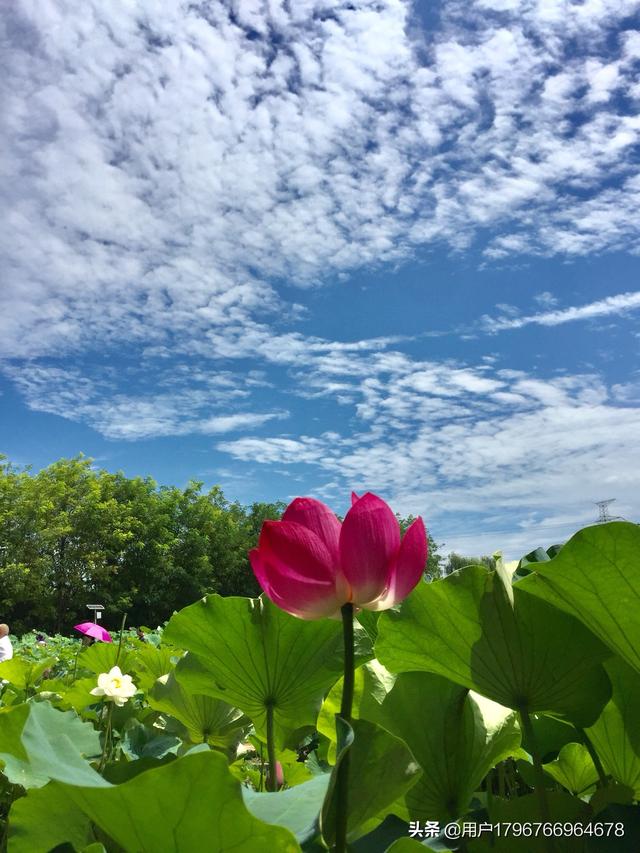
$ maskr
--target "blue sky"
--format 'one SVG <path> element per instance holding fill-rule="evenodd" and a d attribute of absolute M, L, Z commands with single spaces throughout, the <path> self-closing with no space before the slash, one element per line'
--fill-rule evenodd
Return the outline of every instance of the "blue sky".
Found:
<path fill-rule="evenodd" d="M 635 521 L 640 515 L 640 324 L 640 117 L 640 3 L 629 0 L 474 0 L 413 4 L 395 0 L 245 0 L 195 3 L 134 0 L 126 4 L 19 1 L 6 10 L 0 28 L 0 86 L 4 87 L 0 195 L 0 449 L 16 463 L 38 467 L 82 451 L 104 467 L 180 485 L 195 477 L 245 502 L 313 494 L 344 513 L 351 488 L 376 491 L 403 513 L 421 514 L 444 550 L 487 553 L 501 547 L 509 558 L 565 537 L 596 516 L 594 501 L 616 497 L 612 510 Z"/>

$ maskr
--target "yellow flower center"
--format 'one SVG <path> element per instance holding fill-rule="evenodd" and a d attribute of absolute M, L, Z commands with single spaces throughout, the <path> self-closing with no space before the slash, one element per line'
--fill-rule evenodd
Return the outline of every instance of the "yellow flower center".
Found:
<path fill-rule="evenodd" d="M 112 688 L 117 690 L 121 689 L 122 685 L 122 682 L 120 678 L 116 677 L 114 677 L 111 682 L 112 686 Z"/>

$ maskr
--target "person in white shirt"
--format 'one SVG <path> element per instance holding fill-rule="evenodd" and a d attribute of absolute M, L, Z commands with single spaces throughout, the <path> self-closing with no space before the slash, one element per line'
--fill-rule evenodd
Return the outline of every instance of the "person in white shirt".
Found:
<path fill-rule="evenodd" d="M 13 656 L 13 648 L 9 636 L 9 626 L 3 623 L 0 623 L 0 662 L 11 659 Z"/>

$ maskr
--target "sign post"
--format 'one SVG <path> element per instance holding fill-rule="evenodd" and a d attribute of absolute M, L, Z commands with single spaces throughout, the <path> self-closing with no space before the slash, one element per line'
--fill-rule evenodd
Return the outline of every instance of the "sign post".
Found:
<path fill-rule="evenodd" d="M 102 618 L 102 611 L 106 608 L 100 604 L 89 604 L 85 606 L 91 611 L 93 611 L 94 619 L 94 623 L 95 623 Z"/>

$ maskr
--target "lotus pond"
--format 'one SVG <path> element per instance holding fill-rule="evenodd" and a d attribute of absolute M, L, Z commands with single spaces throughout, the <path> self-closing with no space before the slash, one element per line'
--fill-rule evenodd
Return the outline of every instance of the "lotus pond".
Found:
<path fill-rule="evenodd" d="M 347 849 L 363 853 L 458 850 L 465 853 L 593 853 L 640 849 L 640 527 L 622 521 L 585 528 L 560 549 L 535 551 L 516 565 L 468 566 L 439 581 L 419 583 L 403 601 L 383 613 L 357 612 L 353 640 L 355 671 L 350 721 L 340 716 L 345 642 L 341 622 L 327 618 L 305 621 L 279 609 L 267 599 L 207 597 L 174 614 L 164 629 L 147 632 L 144 643 L 125 630 L 120 641 L 83 647 L 77 640 L 54 636 L 42 644 L 31 634 L 15 644 L 15 657 L 0 664 L 0 847 L 14 853 L 49 851 L 168 851 L 319 851 L 335 848 L 340 796 L 347 802 Z M 336 780 L 343 762 L 349 761 L 348 790 L 341 792 Z"/>

